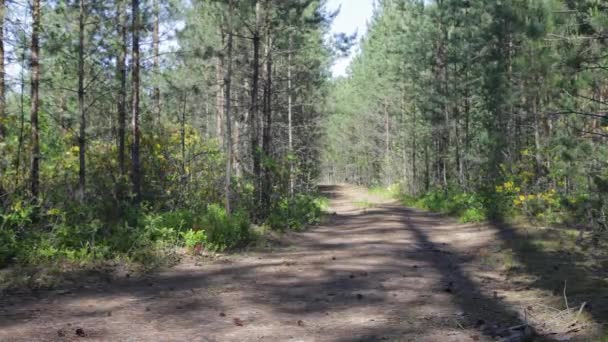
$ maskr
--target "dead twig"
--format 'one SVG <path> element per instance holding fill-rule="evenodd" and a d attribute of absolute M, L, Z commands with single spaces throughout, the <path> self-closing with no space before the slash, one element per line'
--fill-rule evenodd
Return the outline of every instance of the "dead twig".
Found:
<path fill-rule="evenodd" d="M 571 326 L 579 322 L 578 321 L 578 320 L 587 303 L 585 302 L 583 302 L 580 307 Z"/>
<path fill-rule="evenodd" d="M 567 297 L 566 293 L 567 289 L 567 280 L 565 280 L 564 283 L 563 295 L 567 312 L 570 313 L 570 311 Z"/>

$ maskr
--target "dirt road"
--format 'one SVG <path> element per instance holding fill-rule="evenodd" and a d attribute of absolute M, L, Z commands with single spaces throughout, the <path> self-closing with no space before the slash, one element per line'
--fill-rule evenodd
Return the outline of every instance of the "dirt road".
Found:
<path fill-rule="evenodd" d="M 405 208 L 386 200 L 371 197 L 359 188 L 342 186 L 323 187 L 330 199 L 333 212 L 323 225 L 286 237 L 287 243 L 273 250 L 234 256 L 210 263 L 185 263 L 149 278 L 117 280 L 84 288 L 0 298 L 0 341 L 65 341 L 80 340 L 103 341 L 385 341 L 495 341 L 494 331 L 519 323 L 521 313 L 518 308 L 501 299 L 502 276 L 492 268 L 473 262 L 473 256 L 495 239 L 496 231 L 488 227 L 458 224 L 450 219 Z M 362 200 L 375 204 L 364 210 L 354 204 Z"/>

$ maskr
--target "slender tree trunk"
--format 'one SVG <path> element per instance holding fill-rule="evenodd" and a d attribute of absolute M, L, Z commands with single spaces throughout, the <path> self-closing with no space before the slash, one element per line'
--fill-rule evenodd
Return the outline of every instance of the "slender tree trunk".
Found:
<path fill-rule="evenodd" d="M 5 71 L 4 60 L 5 56 L 4 47 L 4 28 L 5 6 L 6 8 L 5 0 L 0 0 L 0 143 L 4 140 L 6 136 L 6 130 L 5 125 L 6 121 L 5 98 Z"/>
<path fill-rule="evenodd" d="M 227 66 L 224 78 L 225 106 L 226 134 L 226 168 L 225 191 L 225 205 L 226 213 L 230 216 L 231 210 L 231 186 L 233 149 L 232 142 L 232 132 L 231 111 L 232 107 L 231 98 L 232 68 L 233 36 L 231 23 L 233 6 L 232 0 L 229 0 L 229 12 L 227 18 L 227 52 L 225 56 L 226 60 L 224 64 Z"/>
<path fill-rule="evenodd" d="M 5 0 L 0 0 L 0 144 L 5 140 L 6 136 L 6 130 L 5 125 L 6 121 L 5 98 L 5 82 L 4 49 L 4 28 L 5 4 Z M 0 180 L 0 204 L 2 204 L 2 198 L 5 192 L 1 178 Z M 5 166 L 0 163 L 0 175 L 4 174 L 5 170 Z"/>
<path fill-rule="evenodd" d="M 183 94 L 183 105 L 181 119 L 181 127 L 180 131 L 181 139 L 181 155 L 182 159 L 181 166 L 181 170 L 183 179 L 185 179 L 186 171 L 186 141 L 185 143 L 186 137 L 186 114 L 187 98 L 187 94 Z"/>
<path fill-rule="evenodd" d="M 39 33 L 41 29 L 41 7 L 40 0 L 33 0 L 32 9 L 31 63 L 31 127 L 31 160 L 30 177 L 31 195 L 34 200 L 38 199 L 40 184 L 39 174 L 40 160 L 39 122 L 38 118 L 39 110 L 39 94 L 40 74 L 39 53 L 40 55 L 39 38 Z"/>
<path fill-rule="evenodd" d="M 389 161 L 390 155 L 390 120 L 388 108 L 387 98 L 384 99 L 384 103 L 385 135 L 385 159 Z"/>
<path fill-rule="evenodd" d="M 467 67 L 465 79 L 465 89 L 464 110 L 465 114 L 464 133 L 464 155 L 463 162 L 464 186 L 466 188 L 468 188 L 470 177 L 468 169 L 468 163 L 466 158 L 470 153 L 470 139 L 469 135 L 470 131 L 470 111 L 471 103 L 470 105 L 469 67 L 467 63 Z"/>
<path fill-rule="evenodd" d="M 216 62 L 216 79 L 217 83 L 216 104 L 216 135 L 220 146 L 224 144 L 223 138 L 224 134 L 224 130 L 223 127 L 224 123 L 223 119 L 225 108 L 225 95 L 224 72 L 224 56 L 218 54 Z M 222 47 L 224 43 L 224 34 L 221 29 L 217 29 L 220 31 L 219 33 L 222 38 Z"/>
<path fill-rule="evenodd" d="M 132 43 L 132 62 L 133 66 L 132 77 L 132 131 L 133 139 L 131 155 L 132 161 L 132 179 L 133 191 L 138 202 L 141 198 L 141 176 L 140 153 L 140 129 L 139 125 L 140 85 L 140 53 L 139 42 L 141 25 L 140 23 L 139 0 L 132 0 L 131 6 L 132 8 L 132 28 L 133 32 Z"/>
<path fill-rule="evenodd" d="M 430 170 L 429 153 L 428 144 L 425 144 L 424 157 L 425 155 L 425 192 L 428 192 L 430 189 Z"/>
<path fill-rule="evenodd" d="M 84 72 L 85 26 L 85 9 L 84 0 L 79 0 L 79 37 L 78 60 L 78 108 L 80 120 L 78 144 L 79 142 L 79 184 L 77 193 L 77 197 L 80 202 L 85 202 L 86 180 L 86 118 L 85 105 Z"/>
<path fill-rule="evenodd" d="M 412 118 L 412 178 L 412 182 L 413 186 L 412 191 L 413 195 L 418 193 L 417 172 L 417 147 L 418 149 L 417 142 L 417 109 L 418 108 L 414 107 Z"/>
<path fill-rule="evenodd" d="M 251 106 L 249 120 L 251 145 L 252 165 L 254 180 L 256 195 L 256 202 L 260 203 L 261 199 L 261 160 L 259 138 L 260 133 L 259 116 L 259 108 L 258 99 L 259 93 L 260 43 L 261 9 L 260 0 L 256 2 L 256 25 L 253 34 L 253 58 L 251 67 L 252 69 L 251 96 Z"/>
<path fill-rule="evenodd" d="M 25 35 L 23 35 L 24 39 L 22 49 L 21 60 L 20 67 L 21 65 L 20 78 L 20 116 L 19 131 L 17 153 L 15 163 L 16 178 L 20 181 L 20 174 L 22 154 L 23 147 L 25 136 L 24 138 L 25 132 L 25 70 L 27 69 L 26 62 L 26 56 L 27 42 L 25 39 Z M 26 17 L 28 16 L 26 8 Z"/>
<path fill-rule="evenodd" d="M 292 53 L 293 45 L 292 36 L 290 32 L 288 40 L 289 40 L 288 47 L 288 63 L 287 67 L 288 75 L 287 74 L 288 88 L 287 90 L 288 94 L 288 150 L 290 155 L 289 158 L 289 190 L 290 196 L 294 196 L 295 183 L 294 164 L 293 157 L 294 159 L 293 140 L 293 125 L 292 121 L 293 109 L 292 99 L 293 95 L 292 82 Z"/>
<path fill-rule="evenodd" d="M 153 90 L 153 94 L 154 112 L 158 121 L 159 127 L 161 123 L 161 100 L 160 89 L 158 83 L 158 77 L 160 73 L 160 39 L 159 35 L 160 23 L 160 9 L 159 0 L 154 0 L 153 9 L 154 22 L 153 27 L 153 66 L 156 79 L 155 84 Z"/>
<path fill-rule="evenodd" d="M 270 24 L 268 24 L 266 51 L 265 83 L 264 94 L 264 121 L 262 139 L 262 147 L 264 155 L 267 158 L 271 156 L 272 139 L 272 70 L 273 66 L 272 51 L 273 40 L 271 34 Z M 267 165 L 264 169 L 264 177 L 262 189 L 262 204 L 265 210 L 267 210 L 270 204 L 271 190 L 271 182 L 272 178 L 271 169 Z"/>
<path fill-rule="evenodd" d="M 126 131 L 127 109 L 127 85 L 126 87 L 127 77 L 126 60 L 128 47 L 127 46 L 127 22 L 126 9 L 124 6 L 124 0 L 118 0 L 117 13 L 119 24 L 118 32 L 119 36 L 119 52 L 117 58 L 117 76 L 119 83 L 119 87 L 117 104 L 118 114 L 118 160 L 120 172 L 123 177 L 126 174 L 125 157 L 125 139 Z"/>
<path fill-rule="evenodd" d="M 543 162 L 541 154 L 541 134 L 540 121 L 537 104 L 538 104 L 536 96 L 532 100 L 532 109 L 534 117 L 534 134 L 535 148 L 535 152 L 536 170 L 538 176 L 541 171 Z"/>

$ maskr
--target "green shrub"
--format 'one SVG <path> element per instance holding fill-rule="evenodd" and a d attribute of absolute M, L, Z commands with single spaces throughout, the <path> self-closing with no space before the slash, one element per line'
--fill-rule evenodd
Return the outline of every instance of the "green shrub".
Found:
<path fill-rule="evenodd" d="M 273 204 L 267 223 L 271 228 L 279 230 L 301 230 L 304 226 L 318 223 L 322 216 L 324 210 L 328 205 L 329 200 L 309 195 L 301 194 L 291 198 L 283 198 Z"/>
<path fill-rule="evenodd" d="M 487 220 L 488 214 L 483 196 L 473 193 L 458 191 L 450 189 L 436 189 L 425 194 L 417 198 L 410 196 L 402 196 L 402 203 L 407 206 L 423 209 L 434 212 L 442 213 L 457 216 L 462 223 L 477 222 L 481 222 Z"/>
<path fill-rule="evenodd" d="M 472 208 L 466 210 L 460 215 L 459 220 L 461 223 L 477 223 L 482 222 L 487 220 L 487 218 L 486 213 L 476 208 Z"/>
<path fill-rule="evenodd" d="M 223 208 L 216 204 L 212 204 L 207 207 L 207 211 L 203 217 L 201 222 L 207 238 L 206 248 L 217 251 L 223 251 L 227 249 L 232 249 L 242 245 L 249 240 L 249 229 L 250 223 L 248 217 L 241 212 L 237 212 L 229 216 Z"/>
<path fill-rule="evenodd" d="M 0 231 L 0 267 L 5 265 L 10 262 L 10 261 L 16 254 L 18 250 L 17 240 L 15 232 L 7 229 L 2 228 Z"/>
<path fill-rule="evenodd" d="M 368 192 L 372 195 L 382 197 L 387 199 L 391 199 L 397 196 L 399 193 L 400 188 L 398 184 L 396 184 L 386 187 L 372 187 Z"/>
<path fill-rule="evenodd" d="M 190 229 L 181 233 L 181 236 L 184 241 L 184 246 L 191 250 L 198 246 L 203 245 L 207 242 L 207 236 L 203 230 L 196 230 Z"/>

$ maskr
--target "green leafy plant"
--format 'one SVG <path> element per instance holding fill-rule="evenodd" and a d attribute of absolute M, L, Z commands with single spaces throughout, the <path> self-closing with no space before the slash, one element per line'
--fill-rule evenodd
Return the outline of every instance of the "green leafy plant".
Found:
<path fill-rule="evenodd" d="M 291 198 L 286 197 L 274 203 L 267 222 L 271 228 L 279 230 L 300 230 L 305 226 L 315 224 L 319 222 L 325 209 L 328 205 L 328 200 L 309 195 L 301 194 Z"/>
<path fill-rule="evenodd" d="M 185 247 L 192 250 L 198 246 L 204 245 L 208 240 L 206 235 L 203 230 L 196 230 L 190 229 L 180 234 L 184 242 Z"/>
<path fill-rule="evenodd" d="M 235 248 L 244 244 L 249 240 L 249 229 L 250 223 L 248 217 L 243 213 L 237 212 L 228 216 L 223 207 L 216 204 L 212 204 L 207 206 L 207 212 L 203 217 L 201 223 L 207 237 L 207 248 L 211 250 L 220 251 Z"/>

